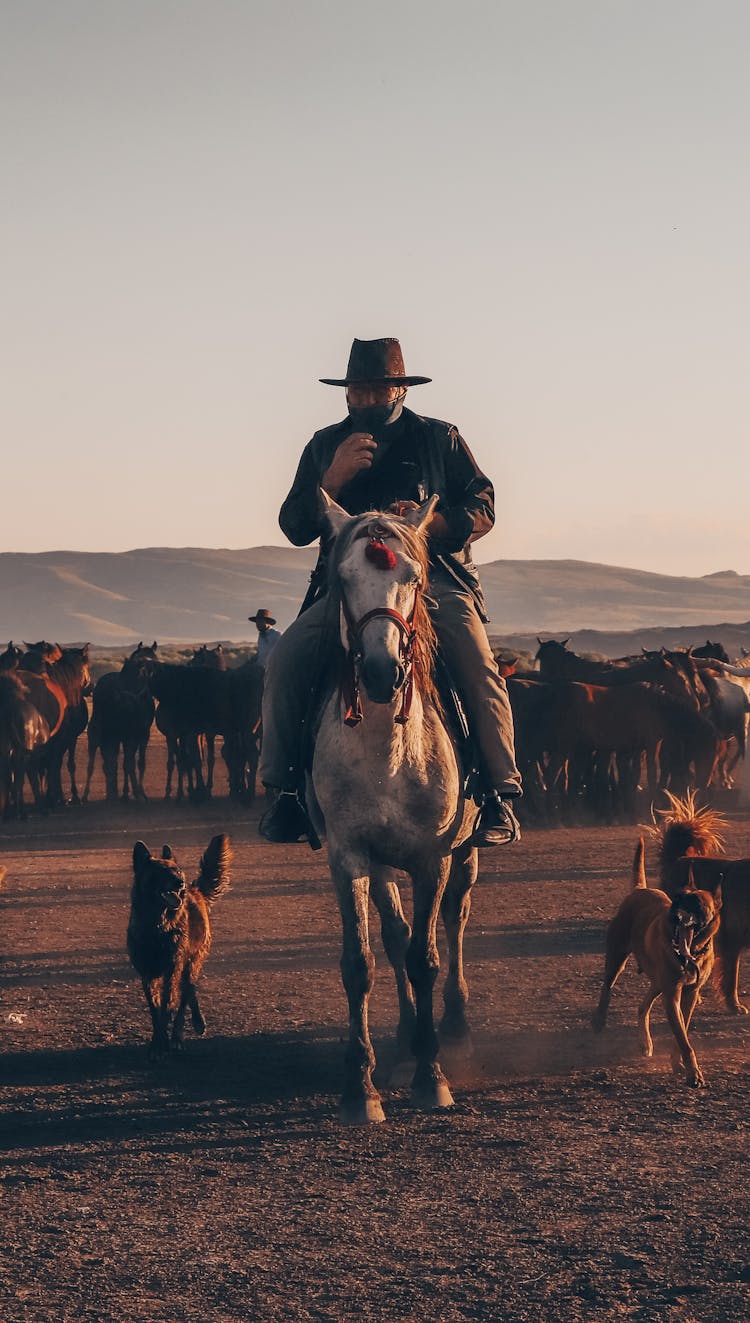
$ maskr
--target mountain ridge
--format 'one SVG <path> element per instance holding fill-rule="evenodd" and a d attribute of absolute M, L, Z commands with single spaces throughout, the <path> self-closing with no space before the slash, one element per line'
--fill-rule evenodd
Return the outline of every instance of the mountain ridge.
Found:
<path fill-rule="evenodd" d="M 318 549 L 261 546 L 242 549 L 189 547 L 134 548 L 124 552 L 0 552 L 0 640 L 47 637 L 64 641 L 92 636 L 90 641 L 102 645 L 123 644 L 149 636 L 172 642 L 254 639 L 254 630 L 246 617 L 266 605 L 284 629 L 297 614 Z M 750 576 L 725 570 L 698 577 L 665 575 L 656 572 L 571 559 L 494 560 L 479 566 L 490 618 L 489 631 L 493 636 L 590 631 L 626 633 L 638 629 L 708 628 L 713 622 L 736 626 L 750 620 Z"/>

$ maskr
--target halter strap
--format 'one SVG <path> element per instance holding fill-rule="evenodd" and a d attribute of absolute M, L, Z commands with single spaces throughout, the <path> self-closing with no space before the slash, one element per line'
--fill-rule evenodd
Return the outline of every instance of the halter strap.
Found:
<path fill-rule="evenodd" d="M 397 626 L 400 634 L 399 658 L 404 667 L 405 672 L 400 709 L 394 720 L 396 724 L 405 725 L 411 710 L 413 695 L 413 654 L 416 635 L 413 623 L 421 586 L 417 585 L 411 615 L 408 620 L 392 607 L 375 607 L 355 622 L 352 617 L 346 600 L 342 594 L 341 601 L 347 626 L 350 668 L 342 690 L 348 706 L 343 720 L 347 726 L 354 727 L 362 721 L 363 715 L 360 697 L 359 669 L 362 658 L 362 630 L 371 620 L 380 618 L 387 619 Z"/>

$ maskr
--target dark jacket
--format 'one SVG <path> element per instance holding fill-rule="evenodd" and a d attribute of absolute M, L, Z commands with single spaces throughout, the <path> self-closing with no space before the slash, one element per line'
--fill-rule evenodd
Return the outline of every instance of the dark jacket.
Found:
<path fill-rule="evenodd" d="M 405 408 L 398 423 L 394 425 L 394 439 L 376 452 L 372 467 L 361 472 L 337 494 L 337 502 L 352 516 L 373 509 L 379 509 L 398 499 L 422 501 L 437 493 L 440 499 L 437 508 L 448 525 L 449 538 L 431 541 L 430 558 L 433 566 L 447 573 L 474 596 L 482 617 L 486 619 L 480 583 L 471 552 L 471 543 L 489 531 L 494 523 L 494 493 L 492 483 L 478 468 L 469 449 L 455 426 L 436 419 L 422 417 Z M 282 531 L 294 545 L 303 546 L 320 537 L 321 549 L 305 607 L 325 590 L 325 559 L 329 537 L 319 493 L 322 477 L 342 441 L 352 432 L 351 419 L 347 419 L 315 433 L 303 452 L 291 490 L 281 508 L 279 520 Z"/>

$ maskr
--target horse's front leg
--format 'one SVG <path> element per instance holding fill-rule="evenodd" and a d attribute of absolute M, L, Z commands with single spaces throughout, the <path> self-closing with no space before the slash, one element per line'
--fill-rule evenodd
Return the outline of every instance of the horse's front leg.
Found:
<path fill-rule="evenodd" d="M 433 1005 L 433 990 L 439 967 L 439 958 L 436 937 L 437 917 L 451 866 L 451 858 L 441 859 L 435 869 L 412 873 L 414 892 L 414 914 L 412 938 L 406 953 L 406 968 L 416 996 L 416 1025 L 413 1047 L 417 1063 L 412 1085 L 412 1097 L 417 1106 L 429 1111 L 453 1106 L 453 1098 L 438 1061 L 438 1039 L 434 1024 Z"/>
<path fill-rule="evenodd" d="M 70 798 L 72 803 L 76 805 L 80 803 L 80 798 L 76 778 L 75 755 L 78 736 L 74 736 L 68 749 L 67 758 L 67 765 L 70 781 Z"/>
<path fill-rule="evenodd" d="M 477 851 L 467 841 L 455 851 L 448 880 L 441 904 L 441 911 L 448 944 L 449 969 L 443 991 L 444 1012 L 440 1025 L 441 1037 L 462 1041 L 469 1038 L 469 1026 L 465 1015 L 469 994 L 463 967 L 463 937 L 471 906 L 471 890 L 476 880 L 478 868 Z"/>
<path fill-rule="evenodd" d="M 406 971 L 405 957 L 412 932 L 404 915 L 398 886 L 390 869 L 378 867 L 373 869 L 371 876 L 371 895 L 380 917 L 383 946 L 394 971 L 399 1003 L 399 1023 L 397 1033 L 397 1046 L 400 1058 L 411 1055 L 416 1022 L 414 996 Z"/>
<path fill-rule="evenodd" d="M 215 766 L 215 737 L 212 733 L 206 736 L 206 763 L 207 767 L 206 782 L 206 792 L 209 798 L 212 796 L 214 768 Z"/>
<path fill-rule="evenodd" d="M 345 1058 L 345 1083 L 341 1103 L 341 1118 L 347 1124 L 385 1121 L 380 1097 L 372 1082 L 375 1057 L 368 1028 L 368 1003 L 374 980 L 374 961 L 369 942 L 368 918 L 369 877 L 363 872 L 356 876 L 354 869 L 340 861 L 329 860 L 342 918 L 343 936 L 341 966 L 342 978 L 349 1005 L 349 1040 Z"/>

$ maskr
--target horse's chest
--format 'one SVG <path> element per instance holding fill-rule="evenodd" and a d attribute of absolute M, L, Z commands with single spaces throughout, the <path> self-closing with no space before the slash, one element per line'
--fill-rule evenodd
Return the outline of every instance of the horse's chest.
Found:
<path fill-rule="evenodd" d="M 402 763 L 395 771 L 366 760 L 353 760 L 350 756 L 348 762 L 329 762 L 326 758 L 315 764 L 314 777 L 315 789 L 329 832 L 342 828 L 347 836 L 355 835 L 376 854 L 385 849 L 392 853 L 393 848 L 427 828 L 432 833 L 445 827 L 455 816 L 458 790 L 456 777 L 450 774 L 450 766 L 417 767 Z"/>

